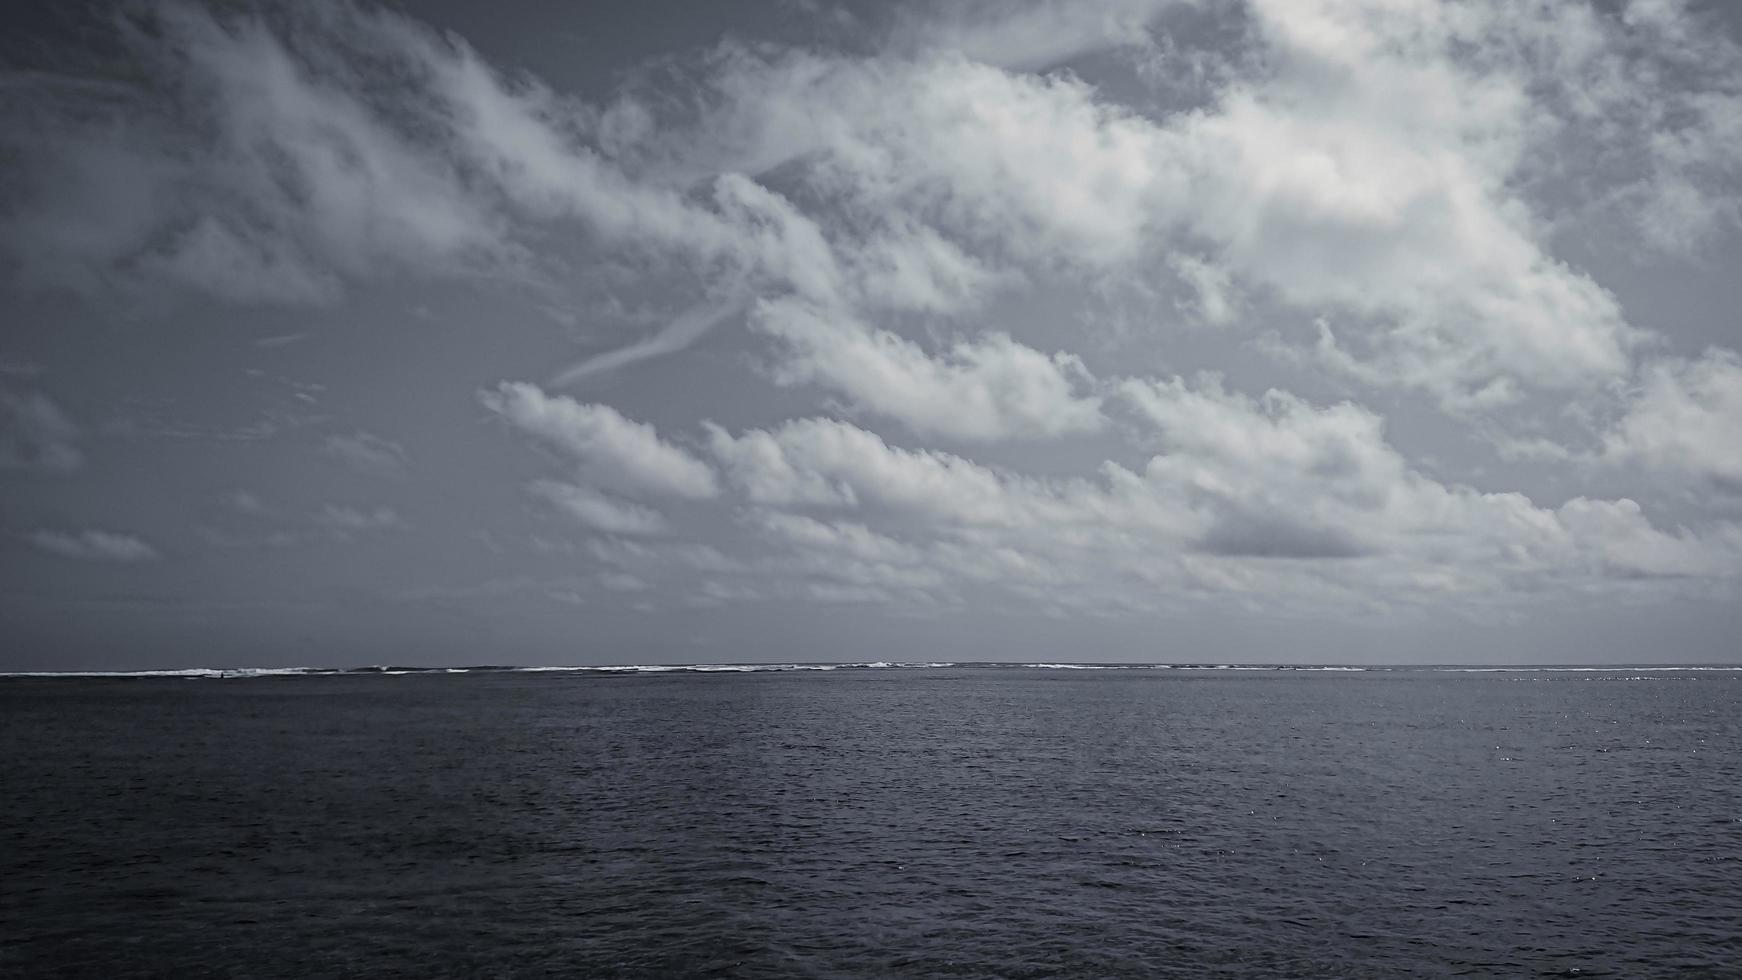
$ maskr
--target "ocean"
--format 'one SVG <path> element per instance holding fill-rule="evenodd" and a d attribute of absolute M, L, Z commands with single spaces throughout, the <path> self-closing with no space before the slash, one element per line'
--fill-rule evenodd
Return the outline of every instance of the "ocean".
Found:
<path fill-rule="evenodd" d="M 97 977 L 575 976 L 580 977 L 1053 977 L 1742 976 L 1742 671 L 1718 669 L 1455 670 L 1067 669 L 1046 666 L 870 665 L 829 669 L 409 670 L 0 678 L 0 976 Z"/>

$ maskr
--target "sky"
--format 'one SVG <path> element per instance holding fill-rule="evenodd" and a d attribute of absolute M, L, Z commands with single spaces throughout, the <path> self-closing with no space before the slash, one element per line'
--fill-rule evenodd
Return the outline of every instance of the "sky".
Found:
<path fill-rule="evenodd" d="M 1742 644 L 1742 7 L 1672 0 L 1135 0 L 646 2 L 7 4 L 0 70 L 0 670 L 274 666 L 972 660 L 1378 663 L 1735 662 Z"/>

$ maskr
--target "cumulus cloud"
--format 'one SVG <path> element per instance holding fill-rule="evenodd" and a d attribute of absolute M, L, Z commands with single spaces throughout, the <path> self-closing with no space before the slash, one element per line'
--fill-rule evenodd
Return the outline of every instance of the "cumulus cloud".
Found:
<path fill-rule="evenodd" d="M 1546 252 L 1538 218 L 1508 184 L 1526 167 L 1529 132 L 1540 122 L 1526 92 L 1532 66 L 1527 62 L 1472 66 L 1453 52 L 1466 44 L 1491 52 L 1499 36 L 1529 17 L 1487 7 L 1442 11 L 1436 4 L 1264 3 L 1251 4 L 1254 26 L 1271 54 L 1271 73 L 1230 87 L 1215 111 L 1196 118 L 1180 131 L 1201 169 L 1216 168 L 1182 220 L 1218 247 L 1219 257 L 1241 279 L 1272 288 L 1292 306 L 1345 319 L 1367 344 L 1364 379 L 1424 386 L 1455 404 L 1501 382 L 1575 388 L 1624 374 L 1636 334 L 1607 290 Z"/>
<path fill-rule="evenodd" d="M 30 532 L 27 537 L 30 543 L 43 552 L 64 558 L 85 561 L 130 564 L 157 560 L 161 556 L 154 547 L 139 538 L 129 534 L 93 529 L 66 531 L 41 529 Z"/>
<path fill-rule="evenodd" d="M 768 504 L 809 504 L 838 507 L 881 506 L 895 510 L 974 524 L 1027 524 L 1049 507 L 1060 516 L 1051 491 L 1044 485 L 1016 477 L 947 452 L 893 448 L 875 433 L 839 420 L 812 418 L 790 421 L 773 430 L 754 430 L 735 437 L 718 427 L 711 428 L 711 447 L 732 480 L 753 502 Z"/>
<path fill-rule="evenodd" d="M 1637 142 L 1600 146 L 1604 163 L 1626 180 L 1602 204 L 1631 220 L 1649 246 L 1672 255 L 1684 255 L 1742 226 L 1742 51 L 1742 45 L 1722 21 L 1719 9 L 1669 0 L 1630 0 L 1613 19 L 1587 15 L 1598 43 L 1585 43 L 1563 71 L 1564 84 L 1583 120 L 1602 119 L 1598 132 L 1624 131 L 1639 135 Z M 1575 132 L 1574 140 L 1589 145 L 1592 141 Z"/>
<path fill-rule="evenodd" d="M 1095 381 L 1078 357 L 1062 353 L 1044 354 L 998 333 L 952 345 L 942 356 L 929 356 L 917 344 L 887 330 L 865 327 L 846 314 L 829 312 L 794 302 L 761 303 L 752 316 L 756 329 L 781 339 L 787 349 L 775 375 L 782 383 L 820 382 L 842 392 L 857 409 L 899 420 L 917 433 L 980 441 L 1026 437 L 1046 437 L 1093 431 L 1102 426 L 1099 398 L 1087 392 Z"/>
<path fill-rule="evenodd" d="M 506 382 L 493 391 L 480 392 L 481 403 L 515 426 L 574 460 L 589 478 L 633 494 L 643 492 L 688 499 L 706 499 L 718 493 L 714 472 L 704 461 L 662 439 L 651 425 L 630 420 L 608 405 L 582 403 L 566 396 L 551 396 L 531 384 Z"/>
<path fill-rule="evenodd" d="M 790 53 L 726 58 L 713 79 L 716 95 L 701 144 L 708 165 L 755 174 L 796 165 L 852 212 L 905 214 L 995 265 L 1062 265 L 1098 275 L 1199 242 L 1211 248 L 1184 263 L 1194 286 L 1250 284 L 1308 314 L 1336 313 L 1365 344 L 1358 361 L 1366 381 L 1427 387 L 1453 405 L 1470 405 L 1484 391 L 1492 402 L 1510 384 L 1583 387 L 1624 374 L 1636 336 L 1610 293 L 1545 250 L 1542 222 L 1513 186 L 1534 162 L 1529 135 L 1544 122 L 1528 91 L 1558 53 L 1509 48 L 1511 33 L 1527 28 L 1544 37 L 1560 21 L 1534 8 L 1528 16 L 1480 6 L 1453 17 L 1432 4 L 1252 3 L 1242 10 L 1264 55 L 1264 72 L 1234 79 L 1197 111 L 1157 121 L 1138 116 L 1074 77 L 1021 75 L 947 53 L 902 61 Z M 1473 65 L 1459 53 L 1473 46 L 1494 60 Z M 856 243 L 835 234 L 833 247 L 851 253 Z"/>
<path fill-rule="evenodd" d="M 1734 495 L 1742 493 L 1742 358 L 1733 351 L 1714 347 L 1695 359 L 1668 358 L 1650 363 L 1642 370 L 1641 385 L 1622 418 L 1604 437 L 1603 456 L 1609 463 L 1635 463 L 1681 476 Z"/>
<path fill-rule="evenodd" d="M 1200 539 L 1203 547 L 1218 554 L 1270 557 L 1350 557 L 1366 552 L 1379 507 L 1408 489 L 1414 478 L 1403 459 L 1384 441 L 1380 418 L 1348 402 L 1321 409 L 1274 389 L 1258 400 L 1227 392 L 1213 376 L 1191 385 L 1178 378 L 1163 382 L 1126 381 L 1120 392 L 1154 429 L 1166 452 L 1151 459 L 1144 474 L 1152 484 L 1178 488 L 1194 505 L 1207 511 L 1210 523 Z"/>
<path fill-rule="evenodd" d="M 1548 508 L 1519 493 L 1494 493 L 1436 480 L 1415 469 L 1386 439 L 1380 417 L 1350 402 L 1319 406 L 1278 390 L 1257 398 L 1230 391 L 1211 378 L 1124 382 L 1117 393 L 1159 451 L 1137 472 L 1109 461 L 1095 478 L 1036 478 L 938 451 L 894 448 L 872 432 L 836 420 L 808 419 L 734 436 L 714 426 L 710 444 L 735 488 L 761 507 L 751 524 L 809 561 L 803 568 L 852 567 L 856 582 L 891 588 L 912 580 L 937 588 L 990 587 L 1089 605 L 1136 607 L 1183 594 L 1262 595 L 1277 602 L 1308 596 L 1321 609 L 1424 602 L 1450 595 L 1501 603 L 1521 583 L 1589 586 L 1684 579 L 1725 580 L 1742 571 L 1742 531 L 1721 521 L 1702 532 L 1655 527 L 1636 501 L 1575 498 Z M 856 513 L 850 522 L 805 511 Z"/>
<path fill-rule="evenodd" d="M 1490 493 L 1433 479 L 1413 467 L 1385 438 L 1382 418 L 1349 402 L 1320 407 L 1274 389 L 1258 400 L 1227 391 L 1212 377 L 1192 386 L 1180 380 L 1128 383 L 1122 392 L 1154 426 L 1167 451 L 1151 459 L 1143 474 L 1153 488 L 1177 488 L 1211 523 L 1200 542 L 1207 550 L 1224 554 L 1287 557 L 1352 557 L 1364 554 L 1404 556 L 1421 562 L 1478 567 L 1484 563 L 1550 576 L 1593 572 L 1593 562 L 1627 568 L 1630 574 L 1728 575 L 1738 558 L 1722 542 L 1713 548 L 1685 530 L 1666 532 L 1654 528 L 1635 501 L 1574 499 L 1550 510 L 1517 493 Z"/>

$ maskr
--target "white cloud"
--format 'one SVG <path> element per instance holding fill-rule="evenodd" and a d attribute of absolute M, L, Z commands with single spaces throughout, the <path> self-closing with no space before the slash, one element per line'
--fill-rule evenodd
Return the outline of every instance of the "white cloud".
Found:
<path fill-rule="evenodd" d="M 65 259 L 73 279 L 158 274 L 236 299 L 322 299 L 350 279 L 390 271 L 457 273 L 561 267 L 569 258 L 546 248 L 535 261 L 519 243 L 550 222 L 579 222 L 602 248 L 627 251 L 637 266 L 681 274 L 687 298 L 711 297 L 647 339 L 579 365 L 566 380 L 683 348 L 749 298 L 789 294 L 861 317 L 885 309 L 960 316 L 1031 270 L 1062 270 L 1093 278 L 1174 262 L 1212 320 L 1230 318 L 1226 296 L 1251 288 L 1304 313 L 1330 315 L 1355 345 L 1339 360 L 1369 382 L 1426 387 L 1457 408 L 1503 401 L 1519 386 L 1579 388 L 1624 375 L 1636 336 L 1609 292 L 1547 251 L 1545 225 L 1523 194 L 1565 132 L 1596 132 L 1604 146 L 1628 138 L 1597 126 L 1601 111 L 1651 102 L 1622 83 L 1627 66 L 1687 66 L 1655 51 L 1690 33 L 1684 14 L 1646 4 L 1632 8 L 1633 36 L 1577 6 L 1259 0 L 1203 15 L 1246 24 L 1250 61 L 1193 111 L 1149 119 L 1071 74 L 1029 75 L 999 67 L 1043 64 L 1102 46 L 1145 42 L 1145 25 L 1169 3 L 1117 0 L 1095 4 L 1036 3 L 971 14 L 945 7 L 902 22 L 913 43 L 867 57 L 721 46 L 698 65 L 697 120 L 662 118 L 660 97 L 628 95 L 602 110 L 572 102 L 528 79 L 507 80 L 469 48 L 392 14 L 338 7 L 307 17 L 217 17 L 172 4 L 161 9 L 162 30 L 132 34 L 137 57 L 172 79 L 126 92 L 140 110 L 71 130 L 78 89 L 58 90 L 33 111 L 56 126 L 21 158 L 50 187 L 15 225 L 17 250 L 32 268 Z M 1711 82 L 1676 104 L 1696 123 L 1662 130 L 1661 146 L 1626 149 L 1661 162 L 1669 194 L 1697 177 L 1706 201 L 1738 118 L 1729 91 Z"/>
<path fill-rule="evenodd" d="M 1606 163 L 1634 179 L 1603 204 L 1633 220 L 1650 247 L 1674 255 L 1685 255 L 1742 225 L 1742 84 L 1742 47 L 1715 7 L 1700 8 L 1673 0 L 1631 0 L 1616 19 L 1602 22 L 1608 43 L 1592 46 L 1578 76 L 1568 84 L 1600 95 L 1589 99 L 1589 114 L 1601 113 L 1604 130 L 1633 133 L 1638 143 L 1606 148 Z"/>
<path fill-rule="evenodd" d="M 1271 390 L 1259 401 L 1225 391 L 1212 377 L 1192 386 L 1177 378 L 1166 382 L 1125 382 L 1120 392 L 1154 428 L 1167 452 L 1150 460 L 1143 475 L 1152 485 L 1180 492 L 1189 506 L 1203 510 L 1209 522 L 1199 541 L 1206 550 L 1223 554 L 1268 557 L 1351 557 L 1380 546 L 1372 537 L 1383 525 L 1380 512 L 1421 484 L 1383 437 L 1380 418 L 1348 402 L 1320 409 L 1285 393 Z"/>
<path fill-rule="evenodd" d="M 1563 18 L 1480 7 L 1449 14 L 1433 4 L 1253 3 L 1247 10 L 1266 57 L 1262 74 L 1235 78 L 1202 109 L 1153 122 L 1107 101 L 1099 91 L 1070 76 L 1029 77 L 945 55 L 892 59 L 734 53 L 716 68 L 706 130 L 687 144 L 696 168 L 759 173 L 794 167 L 806 175 L 821 235 L 808 237 L 810 253 L 832 247 L 847 270 L 867 243 L 846 233 L 832 215 L 892 214 L 972 256 L 985 270 L 1062 266 L 1093 275 L 1134 271 L 1132 263 L 1170 253 L 1212 320 L 1229 319 L 1228 295 L 1244 286 L 1310 314 L 1333 314 L 1361 343 L 1361 359 L 1345 361 L 1370 382 L 1426 387 L 1456 408 L 1496 402 L 1518 386 L 1583 388 L 1624 374 L 1637 336 L 1608 292 L 1546 250 L 1544 226 L 1514 184 L 1536 161 L 1531 134 L 1548 127 L 1528 94 L 1549 53 L 1516 51 L 1511 33 L 1528 27 L 1543 37 Z M 850 275 L 844 291 L 831 276 L 827 291 L 861 306 L 875 302 L 873 290 L 855 293 Z M 813 300 L 820 288 L 776 275 Z M 1471 64 L 1459 51 L 1470 46 L 1492 61 Z M 928 270 L 948 265 L 909 251 Z"/>
<path fill-rule="evenodd" d="M 1078 357 L 1060 353 L 1046 355 L 998 333 L 952 345 L 941 357 L 930 357 L 917 344 L 888 331 L 866 327 L 842 312 L 831 312 L 794 301 L 760 303 L 751 316 L 754 328 L 780 339 L 786 348 L 775 375 L 782 383 L 821 382 L 843 393 L 857 409 L 897 419 L 916 432 L 978 441 L 1030 437 L 1049 437 L 1096 430 L 1103 424 L 1098 397 L 1078 390 L 1093 387 L 1093 379 Z"/>
<path fill-rule="evenodd" d="M 1732 351 L 1713 347 L 1696 359 L 1667 358 L 1650 363 L 1642 370 L 1640 386 L 1623 416 L 1604 437 L 1603 458 L 1614 463 L 1635 462 L 1735 494 L 1742 494 L 1742 358 Z"/>
<path fill-rule="evenodd" d="M 718 493 L 713 469 L 684 450 L 661 439 L 653 426 L 629 420 L 608 405 L 581 403 L 566 396 L 551 396 L 531 384 L 506 382 L 493 391 L 479 392 L 482 403 L 518 428 L 551 445 L 581 465 L 582 471 L 591 479 L 630 493 L 645 492 L 692 499 L 706 499 Z"/>
<path fill-rule="evenodd" d="M 529 489 L 535 495 L 545 500 L 585 526 L 611 534 L 654 535 L 666 533 L 670 527 L 663 515 L 648 507 L 613 497 L 588 487 L 551 480 L 542 480 L 533 482 Z"/>
<path fill-rule="evenodd" d="M 1182 4 L 1182 0 L 1038 0 L 1029 3 L 965 2 L 937 4 L 923 16 L 913 16 L 900 24 L 896 35 L 901 42 L 914 47 L 958 52 L 974 61 L 1015 69 L 1039 69 L 1058 64 L 1080 54 L 1116 46 L 1143 46 L 1150 42 L 1144 26 L 1163 8 Z"/>
<path fill-rule="evenodd" d="M 807 466 L 802 467 L 789 459 L 784 439 L 775 433 L 755 429 L 735 437 L 718 425 L 707 423 L 711 451 L 724 467 L 728 477 L 750 500 L 762 503 L 786 505 L 855 505 L 858 499 L 851 487 Z M 787 430 L 801 423 L 788 423 Z"/>
<path fill-rule="evenodd" d="M 1191 230 L 1218 245 L 1221 260 L 1241 278 L 1272 288 L 1288 304 L 1345 319 L 1371 347 L 1369 379 L 1427 387 L 1454 403 L 1508 378 L 1531 386 L 1578 387 L 1624 374 L 1634 336 L 1610 293 L 1547 253 L 1537 219 L 1508 183 L 1524 164 L 1527 139 L 1536 119 L 1521 76 L 1508 64 L 1475 71 L 1452 53 L 1461 44 L 1489 44 L 1509 21 L 1488 7 L 1450 11 L 1426 3 L 1257 3 L 1250 10 L 1272 57 L 1269 75 L 1231 87 L 1216 108 L 1180 128 L 1188 156 L 1205 178 L 1182 219 Z"/>
<path fill-rule="evenodd" d="M 65 558 L 84 561 L 119 563 L 136 563 L 156 560 L 161 556 L 153 546 L 137 537 L 128 534 L 92 529 L 68 532 L 40 528 L 27 534 L 27 538 L 37 548 L 47 553 Z"/>
<path fill-rule="evenodd" d="M 1671 534 L 1653 528 L 1637 502 L 1626 498 L 1610 501 L 1595 501 L 1580 497 L 1566 502 L 1554 514 L 1581 552 L 1581 558 L 1604 570 L 1626 577 L 1732 578 L 1742 573 L 1742 525 L 1722 524 L 1703 536 L 1682 528 Z"/>
<path fill-rule="evenodd" d="M 1140 253 L 1159 201 L 1177 201 L 1186 192 L 1186 176 L 1166 154 L 1165 133 L 1132 112 L 1100 100 L 1092 87 L 1072 77 L 1016 75 L 946 54 L 906 59 L 853 59 L 787 52 L 765 58 L 737 51 L 710 80 L 716 102 L 692 151 L 703 165 L 731 172 L 762 174 L 782 165 L 801 166 L 829 204 L 849 215 L 899 215 L 910 228 L 926 226 L 982 263 L 1018 261 L 1088 270 L 1128 260 Z M 929 248 L 909 252 L 921 268 L 941 263 L 940 275 L 960 261 Z"/>
<path fill-rule="evenodd" d="M 552 387 L 568 385 L 593 375 L 609 372 L 633 363 L 682 350 L 733 315 L 741 312 L 742 304 L 736 301 L 707 301 L 682 312 L 654 334 L 631 344 L 592 356 L 566 368 L 550 380 Z"/>
<path fill-rule="evenodd" d="M 881 534 L 860 523 L 840 521 L 826 522 L 809 516 L 772 510 L 753 511 L 752 520 L 758 528 L 797 544 L 822 550 L 828 550 L 863 561 L 893 564 L 912 564 L 921 557 L 918 549 Z"/>
<path fill-rule="evenodd" d="M 215 15 L 190 5 L 162 2 L 120 33 L 129 67 L 100 82 L 21 79 L 28 98 L 8 101 L 6 139 L 34 193 L 2 240 L 30 280 L 83 289 L 171 284 L 240 303 L 330 302 L 350 278 L 388 273 L 460 272 L 511 267 L 522 259 L 495 207 L 474 189 L 443 146 L 439 128 L 444 109 L 407 96 L 406 85 L 423 73 L 404 47 L 377 46 L 385 16 L 336 5 L 310 11 L 308 16 Z"/>
<path fill-rule="evenodd" d="M 1085 608 L 1135 610 L 1197 594 L 1350 613 L 1439 601 L 1450 593 L 1502 606 L 1513 596 L 1553 588 L 1624 588 L 1656 582 L 1732 580 L 1742 569 L 1742 529 L 1719 521 L 1701 532 L 1655 528 L 1635 501 L 1575 499 L 1549 509 L 1518 493 L 1493 493 L 1433 479 L 1412 466 L 1386 439 L 1380 417 L 1349 402 L 1320 407 L 1278 390 L 1256 399 L 1228 391 L 1215 379 L 1177 380 L 1127 381 L 1118 392 L 1160 450 L 1137 472 L 1107 462 L 1096 479 L 1027 477 L 942 452 L 893 448 L 875 434 L 842 422 L 810 418 L 734 436 L 714 426 L 711 444 L 734 487 L 760 506 L 750 524 L 799 556 L 786 570 L 882 588 L 894 599 L 918 583 L 942 596 L 973 585 Z M 810 509 L 854 511 L 855 521 L 839 521 L 801 512 Z"/>
<path fill-rule="evenodd" d="M 841 507 L 880 506 L 900 511 L 973 524 L 1025 524 L 1035 519 L 1036 511 L 1051 508 L 1062 517 L 1047 488 L 946 452 L 892 448 L 877 434 L 837 420 L 814 418 L 789 421 L 773 431 L 753 430 L 736 438 L 717 426 L 711 429 L 713 453 L 724 463 L 729 478 L 754 502 L 769 504 L 804 504 Z"/>
<path fill-rule="evenodd" d="M 1381 417 L 1347 402 L 1320 408 L 1275 390 L 1256 400 L 1225 391 L 1213 378 L 1192 387 L 1176 379 L 1169 382 L 1128 383 L 1122 391 L 1153 425 L 1167 451 L 1151 459 L 1143 475 L 1158 492 L 1176 491 L 1211 522 L 1198 542 L 1205 551 L 1233 555 L 1317 557 L 1389 556 L 1419 563 L 1497 570 L 1550 580 L 1619 569 L 1630 575 L 1734 575 L 1740 553 L 1724 542 L 1730 532 L 1721 524 L 1708 542 L 1684 530 L 1666 532 L 1654 528 L 1635 501 L 1573 499 L 1551 511 L 1516 493 L 1485 493 L 1463 485 L 1441 483 L 1415 469 L 1385 438 Z"/>

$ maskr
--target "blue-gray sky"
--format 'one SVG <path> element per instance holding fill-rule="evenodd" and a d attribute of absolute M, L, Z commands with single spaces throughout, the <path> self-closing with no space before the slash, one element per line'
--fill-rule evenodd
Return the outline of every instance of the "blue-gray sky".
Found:
<path fill-rule="evenodd" d="M 1726 3 L 1371 0 L 575 3 L 11 6 L 0 92 L 0 670 L 296 665 L 868 660 L 1495 662 L 1736 660 L 1742 551 L 1742 15 Z"/>

